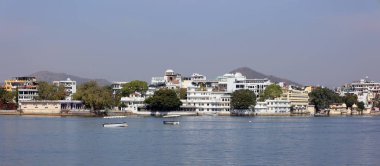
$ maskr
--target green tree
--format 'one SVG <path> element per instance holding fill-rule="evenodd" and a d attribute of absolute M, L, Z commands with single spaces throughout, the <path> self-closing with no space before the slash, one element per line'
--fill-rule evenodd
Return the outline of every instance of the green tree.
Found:
<path fill-rule="evenodd" d="M 185 88 L 181 88 L 179 91 L 179 95 L 180 99 L 184 99 L 182 100 L 187 99 L 187 89 Z"/>
<path fill-rule="evenodd" d="M 374 104 L 372 104 L 374 108 L 375 107 L 380 108 L 380 96 L 378 93 L 375 97 L 375 98 L 372 99 L 372 103 Z"/>
<path fill-rule="evenodd" d="M 16 93 L 14 92 L 9 92 L 5 90 L 0 88 L 0 102 L 5 103 L 14 103 L 14 100 L 16 96 Z"/>
<path fill-rule="evenodd" d="M 114 103 L 112 95 L 112 91 L 110 88 L 106 86 L 102 87 L 98 85 L 96 81 L 89 81 L 79 86 L 76 93 L 73 96 L 74 99 L 83 101 L 83 102 L 87 108 L 89 108 L 96 113 L 98 114 L 102 113 L 99 110 L 111 108 L 112 107 Z"/>
<path fill-rule="evenodd" d="M 256 96 L 254 92 L 250 90 L 244 89 L 240 90 L 236 90 L 236 91 L 232 93 L 231 98 L 231 107 L 234 109 L 249 109 L 250 107 L 254 107 L 256 104 Z"/>
<path fill-rule="evenodd" d="M 318 111 L 329 108 L 330 105 L 334 103 L 343 103 L 343 99 L 337 94 L 333 91 L 327 88 L 315 88 L 309 95 L 310 99 L 310 103 L 315 106 L 316 110 Z"/>
<path fill-rule="evenodd" d="M 155 92 L 153 96 L 146 99 L 145 102 L 147 104 L 147 108 L 150 110 L 157 111 L 170 111 L 179 110 L 179 109 L 182 104 L 175 91 L 170 89 L 159 89 L 159 90 Z"/>
<path fill-rule="evenodd" d="M 38 95 L 37 100 L 61 100 L 65 99 L 65 98 L 67 94 L 63 85 L 59 85 L 59 86 L 52 84 L 47 83 L 49 82 L 40 81 L 38 84 Z"/>
<path fill-rule="evenodd" d="M 146 94 L 144 93 L 148 90 L 148 86 L 147 82 L 143 81 L 135 80 L 133 81 L 132 81 L 123 85 L 121 92 L 122 92 L 122 96 L 128 96 L 133 93 L 136 92 L 138 92 L 142 94 Z"/>
<path fill-rule="evenodd" d="M 260 101 L 264 101 L 268 99 L 273 99 L 277 98 L 281 96 L 283 92 L 282 93 L 282 88 L 278 85 L 274 84 L 270 84 L 272 85 L 267 86 L 264 91 L 260 94 L 260 98 L 259 99 Z"/>
<path fill-rule="evenodd" d="M 358 103 L 358 97 L 354 94 L 346 94 L 343 98 L 344 103 L 346 104 L 347 108 L 352 108 L 353 105 Z"/>
<path fill-rule="evenodd" d="M 357 105 L 358 106 L 358 110 L 362 112 L 365 108 L 365 103 L 363 102 L 358 102 Z"/>

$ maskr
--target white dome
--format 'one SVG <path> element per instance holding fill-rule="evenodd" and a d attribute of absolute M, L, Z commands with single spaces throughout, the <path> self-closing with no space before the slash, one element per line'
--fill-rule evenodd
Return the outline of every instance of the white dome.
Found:
<path fill-rule="evenodd" d="M 243 75 L 240 73 L 238 72 L 234 74 L 236 75 L 234 76 L 238 77 L 242 77 Z"/>
<path fill-rule="evenodd" d="M 165 73 L 171 73 L 175 72 L 171 69 L 169 69 L 165 71 L 167 72 Z"/>

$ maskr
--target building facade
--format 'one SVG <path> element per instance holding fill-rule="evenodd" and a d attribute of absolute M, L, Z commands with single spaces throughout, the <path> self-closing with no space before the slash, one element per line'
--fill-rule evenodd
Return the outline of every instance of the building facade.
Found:
<path fill-rule="evenodd" d="M 236 73 L 234 74 L 226 74 L 217 78 L 219 85 L 220 89 L 224 90 L 229 93 L 231 93 L 237 90 L 243 89 L 247 89 L 253 91 L 259 98 L 260 93 L 264 91 L 266 87 L 272 84 L 270 80 L 268 79 L 248 79 L 240 73 Z"/>
<path fill-rule="evenodd" d="M 63 112 L 61 111 L 84 111 L 84 106 L 82 102 L 81 101 L 77 101 L 57 100 L 52 100 L 54 101 L 48 100 L 42 100 L 36 101 L 38 100 L 35 100 L 31 101 L 21 101 L 20 104 L 20 109 L 23 114 L 59 114 Z"/>
<path fill-rule="evenodd" d="M 337 93 L 338 93 L 342 96 L 344 96 L 346 94 L 354 94 L 358 96 L 358 101 L 360 102 L 364 102 L 367 107 L 372 107 L 372 103 L 371 102 L 373 98 L 377 95 L 380 95 L 380 83 L 379 83 L 372 81 L 369 80 L 367 76 L 366 79 L 362 79 L 358 81 L 355 81 L 351 83 L 346 84 L 341 87 L 337 88 Z"/>
<path fill-rule="evenodd" d="M 145 103 L 144 102 L 146 98 L 139 93 L 134 93 L 130 95 L 128 96 L 130 97 L 122 97 L 121 100 L 122 105 L 125 105 L 120 109 L 123 111 L 134 112 L 138 112 L 141 108 L 145 107 Z"/>
<path fill-rule="evenodd" d="M 113 95 L 117 95 L 116 94 L 121 92 L 121 89 L 124 87 L 122 86 L 126 84 L 129 82 L 125 82 L 116 81 L 112 82 L 111 88 L 112 86 L 112 91 Z"/>
<path fill-rule="evenodd" d="M 228 112 L 230 111 L 230 104 L 231 96 L 230 94 L 223 91 L 219 91 L 215 88 L 213 88 L 217 86 L 217 83 L 213 82 L 208 82 L 206 81 L 201 84 L 199 81 L 194 84 L 190 85 L 187 89 L 187 98 L 186 100 L 182 100 L 183 105 L 181 106 L 181 110 L 186 111 L 194 111 L 207 114 L 207 113 Z M 200 86 L 205 84 L 205 87 Z"/>
<path fill-rule="evenodd" d="M 257 102 L 254 112 L 257 115 L 290 115 L 291 113 L 291 105 L 290 101 L 286 100 L 283 100 L 278 99 L 274 100 L 267 100 L 263 102 Z"/>
<path fill-rule="evenodd" d="M 67 95 L 65 99 L 68 100 L 72 100 L 73 93 L 74 94 L 75 94 L 77 90 L 77 85 L 76 81 L 74 81 L 69 78 L 66 79 L 68 80 L 57 81 L 53 81 L 53 84 L 59 86 L 61 85 L 65 87 L 65 91 Z"/>
<path fill-rule="evenodd" d="M 290 101 L 290 102 L 292 109 L 293 112 L 292 113 L 300 114 L 309 113 L 308 109 L 309 101 L 309 95 L 308 91 L 303 90 L 295 89 L 291 86 L 284 86 L 282 89 L 283 93 L 281 97 L 279 98 L 282 100 L 286 100 Z"/>
<path fill-rule="evenodd" d="M 18 96 L 18 101 L 25 101 L 34 100 L 37 96 L 38 98 L 38 83 L 35 77 L 15 77 L 14 79 L 10 80 L 5 80 L 5 83 L 4 88 L 8 91 L 16 92 L 17 90 Z"/>

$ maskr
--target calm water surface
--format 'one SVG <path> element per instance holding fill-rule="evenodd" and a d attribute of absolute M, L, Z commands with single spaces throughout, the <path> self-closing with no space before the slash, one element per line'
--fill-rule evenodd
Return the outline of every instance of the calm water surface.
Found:
<path fill-rule="evenodd" d="M 380 117 L 334 117 L 322 118 L 300 117 L 180 117 L 180 126 L 168 126 L 162 124 L 163 118 L 147 117 L 133 117 L 120 119 L 39 117 L 8 116 L 0 116 L 0 166 L 42 165 L 97 165 L 101 166 L 108 165 L 380 165 Z M 126 128 L 103 128 L 101 124 L 107 122 L 122 122 L 127 121 L 130 127 Z"/>

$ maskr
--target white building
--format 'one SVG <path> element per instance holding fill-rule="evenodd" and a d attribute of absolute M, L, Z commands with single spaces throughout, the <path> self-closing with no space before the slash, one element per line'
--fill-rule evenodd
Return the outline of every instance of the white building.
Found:
<path fill-rule="evenodd" d="M 231 98 L 230 94 L 225 92 L 226 91 L 219 91 L 217 87 L 218 86 L 217 82 L 203 81 L 204 82 L 198 81 L 196 81 L 187 88 L 187 98 L 186 100 L 182 100 L 183 104 L 181 108 L 184 111 L 195 111 L 201 113 L 207 114 L 212 113 L 210 114 L 221 112 L 229 112 L 230 110 L 230 102 Z"/>
<path fill-rule="evenodd" d="M 286 100 L 281 100 L 277 99 L 275 100 L 267 100 L 264 102 L 257 102 L 254 112 L 258 115 L 290 115 L 291 106 L 290 101 Z"/>
<path fill-rule="evenodd" d="M 77 85 L 76 81 L 74 81 L 69 78 L 66 79 L 68 80 L 57 81 L 53 81 L 53 84 L 58 85 L 56 86 L 63 85 L 65 88 L 65 90 L 67 94 L 66 100 L 72 100 L 73 93 L 74 94 L 75 94 L 77 90 Z"/>
<path fill-rule="evenodd" d="M 112 81 L 111 88 L 112 86 L 112 91 L 113 95 L 115 95 L 120 92 L 123 87 L 123 85 L 124 85 L 129 82 L 125 82 L 115 81 L 113 83 Z"/>
<path fill-rule="evenodd" d="M 206 81 L 207 79 L 207 77 L 201 74 L 195 73 L 193 73 L 191 77 L 183 77 L 182 79 L 181 88 L 183 88 L 187 89 L 193 81 Z"/>
<path fill-rule="evenodd" d="M 258 97 L 260 93 L 264 91 L 266 87 L 272 84 L 270 80 L 268 79 L 248 79 L 240 73 L 237 73 L 233 74 L 226 74 L 222 76 L 218 77 L 218 81 L 221 88 L 227 90 L 225 91 L 231 93 L 237 90 L 244 89 L 248 89 L 254 92 L 257 96 Z"/>
<path fill-rule="evenodd" d="M 19 102 L 23 101 L 27 101 L 34 100 L 38 97 L 38 91 L 37 87 L 25 86 L 20 86 L 18 90 L 18 100 Z"/>
<path fill-rule="evenodd" d="M 364 102 L 367 106 L 370 105 L 371 105 L 371 101 L 375 96 L 380 94 L 380 83 L 368 80 L 368 77 L 365 78 L 367 79 L 361 79 L 360 81 L 356 81 L 351 83 L 346 84 L 341 87 L 337 89 L 337 93 L 338 93 L 342 96 L 344 96 L 346 94 L 354 94 L 358 96 L 358 101 L 360 102 Z"/>
<path fill-rule="evenodd" d="M 166 88 L 173 89 L 178 89 L 182 87 L 182 78 L 181 74 L 175 73 L 173 70 L 169 69 L 165 71 L 164 77 L 152 77 L 151 84 L 152 85 L 157 87 L 161 87 L 165 86 Z"/>
<path fill-rule="evenodd" d="M 122 111 L 135 112 L 139 111 L 139 108 L 141 108 L 145 106 L 144 102 L 146 98 L 141 95 L 142 94 L 135 92 L 137 93 L 132 94 L 128 97 L 122 97 L 121 99 L 121 103 L 122 103 L 126 106 L 121 108 Z"/>

